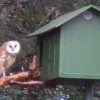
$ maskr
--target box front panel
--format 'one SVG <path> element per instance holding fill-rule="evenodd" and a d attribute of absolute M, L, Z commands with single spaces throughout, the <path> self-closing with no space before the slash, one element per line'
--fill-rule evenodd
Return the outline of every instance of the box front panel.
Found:
<path fill-rule="evenodd" d="M 78 78 L 85 78 L 90 79 L 88 78 L 95 79 L 100 79 L 100 14 L 97 14 L 99 13 L 92 10 L 91 9 L 92 14 L 92 18 L 88 20 L 86 19 L 84 19 L 83 14 L 80 15 L 70 21 L 62 26 L 61 36 L 60 43 L 60 75 L 61 77 Z"/>

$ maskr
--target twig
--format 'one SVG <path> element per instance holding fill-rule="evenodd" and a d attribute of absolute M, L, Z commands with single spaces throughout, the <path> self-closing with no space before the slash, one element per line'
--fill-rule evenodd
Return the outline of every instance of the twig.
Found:
<path fill-rule="evenodd" d="M 51 15 L 58 9 L 56 8 L 54 9 L 43 19 L 37 27 L 36 30 L 40 28 Z"/>
<path fill-rule="evenodd" d="M 25 29 L 21 26 L 20 27 L 17 23 L 13 22 L 20 31 L 24 33 L 27 33 Z"/>
<path fill-rule="evenodd" d="M 35 7 L 37 3 L 37 0 L 35 0 L 34 5 Z"/>
<path fill-rule="evenodd" d="M 19 39 L 19 37 L 9 34 L 7 34 L 7 35 L 12 37 L 16 39 Z"/>
<path fill-rule="evenodd" d="M 28 15 L 25 11 L 21 6 L 19 3 L 19 2 L 16 1 L 18 7 L 27 15 Z"/>

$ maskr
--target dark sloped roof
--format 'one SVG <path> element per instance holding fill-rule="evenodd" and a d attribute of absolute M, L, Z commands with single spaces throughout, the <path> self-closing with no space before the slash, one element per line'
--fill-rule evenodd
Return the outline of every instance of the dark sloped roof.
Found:
<path fill-rule="evenodd" d="M 87 6 L 72 12 L 68 13 L 57 18 L 44 26 L 37 30 L 32 33 L 30 33 L 27 37 L 38 35 L 42 34 L 48 31 L 53 30 L 53 29 L 58 27 L 70 20 L 75 17 L 87 10 L 91 8 L 96 9 L 94 10 L 100 11 L 100 9 L 99 9 L 96 7 L 92 5 L 88 6 Z"/>

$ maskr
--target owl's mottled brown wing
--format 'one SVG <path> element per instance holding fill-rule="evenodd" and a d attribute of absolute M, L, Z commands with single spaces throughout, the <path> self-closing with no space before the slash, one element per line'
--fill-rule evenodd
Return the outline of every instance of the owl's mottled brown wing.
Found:
<path fill-rule="evenodd" d="M 3 71 L 3 67 L 7 66 L 7 62 L 6 58 L 7 58 L 5 47 L 6 47 L 6 43 L 4 43 L 0 48 L 0 78 L 2 75 Z"/>
<path fill-rule="evenodd" d="M 6 48 L 7 42 L 5 42 L 0 48 L 0 57 L 4 57 L 2 58 L 6 57 Z"/>
<path fill-rule="evenodd" d="M 4 69 L 3 65 L 5 61 L 5 59 L 4 58 L 0 58 L 0 78 L 2 76 Z"/>

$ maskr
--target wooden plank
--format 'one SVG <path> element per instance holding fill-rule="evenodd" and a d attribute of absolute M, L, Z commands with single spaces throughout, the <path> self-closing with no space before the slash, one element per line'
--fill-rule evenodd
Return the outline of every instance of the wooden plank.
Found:
<path fill-rule="evenodd" d="M 59 74 L 59 62 L 60 48 L 60 29 L 59 29 L 55 32 L 54 41 L 54 68 L 55 76 L 57 77 Z"/>
<path fill-rule="evenodd" d="M 54 33 L 53 35 L 49 35 L 49 47 L 50 45 L 49 52 L 49 64 L 48 69 L 49 67 L 49 72 L 48 72 L 50 77 L 53 77 L 54 75 Z M 52 74 L 51 75 L 51 73 L 52 73 Z"/>

